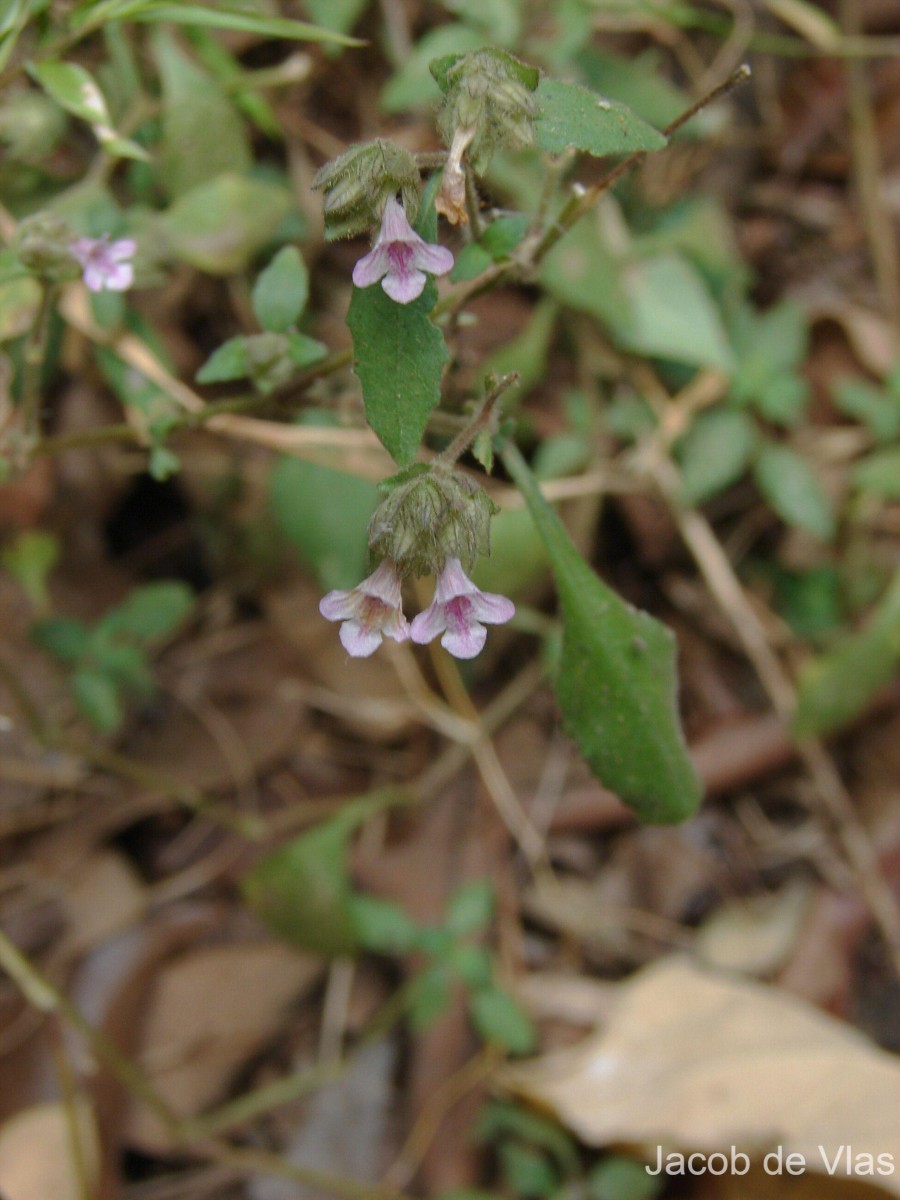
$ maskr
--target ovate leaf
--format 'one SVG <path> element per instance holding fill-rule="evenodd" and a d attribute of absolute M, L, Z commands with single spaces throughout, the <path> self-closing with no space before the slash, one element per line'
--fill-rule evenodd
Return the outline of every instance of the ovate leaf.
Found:
<path fill-rule="evenodd" d="M 71 679 L 72 692 L 78 707 L 86 719 L 98 730 L 105 733 L 115 732 L 120 726 L 124 716 L 116 686 L 109 676 L 99 671 L 84 667 L 76 670 Z"/>
<path fill-rule="evenodd" d="M 355 370 L 361 381 L 367 422 L 400 466 L 407 466 L 413 461 L 430 415 L 439 402 L 442 371 L 449 355 L 443 335 L 431 322 L 428 315 L 436 302 L 437 290 L 430 280 L 420 297 L 408 304 L 399 304 L 389 298 L 379 285 L 354 289 L 347 319 L 353 338 Z"/>
<path fill-rule="evenodd" d="M 188 615 L 194 603 L 194 595 L 190 587 L 180 581 L 170 580 L 145 585 L 132 591 L 125 601 L 102 618 L 99 628 L 111 633 L 121 634 L 141 640 L 149 640 L 169 636 Z"/>
<path fill-rule="evenodd" d="M 262 328 L 272 332 L 284 332 L 297 321 L 307 302 L 309 285 L 307 268 L 298 250 L 293 246 L 284 246 L 257 279 L 252 295 L 253 308 Z"/>
<path fill-rule="evenodd" d="M 229 381 L 246 377 L 248 373 L 246 346 L 246 339 L 240 335 L 228 340 L 217 348 L 197 372 L 195 378 L 201 384 Z"/>
<path fill-rule="evenodd" d="M 290 193 L 278 184 L 231 174 L 224 174 L 191 190 L 175 201 L 163 218 L 163 225 L 178 254 L 193 265 L 214 275 L 225 275 L 244 269 L 258 251 L 271 241 L 275 228 L 293 207 Z"/>
<path fill-rule="evenodd" d="M 526 1054 L 534 1048 L 536 1037 L 535 1030 L 529 1018 L 515 1000 L 505 991 L 491 986 L 470 996 L 469 1007 L 473 1024 L 484 1041 L 502 1048 L 514 1054 Z"/>
<path fill-rule="evenodd" d="M 549 554 L 563 616 L 563 650 L 555 688 L 566 727 L 597 777 L 648 822 L 670 822 L 684 819 L 696 809 L 703 790 L 689 759 L 677 712 L 675 642 L 672 633 L 649 615 L 633 608 L 606 586 L 579 555 L 555 512 L 545 501 L 526 463 L 514 446 L 508 445 L 502 453 L 506 467 L 523 494 Z"/>
<path fill-rule="evenodd" d="M 742 412 L 721 409 L 702 413 L 694 422 L 679 446 L 682 475 L 682 494 L 686 504 L 699 504 L 715 495 L 740 478 L 750 461 L 756 442 L 756 434 L 753 422 Z"/>
<path fill-rule="evenodd" d="M 548 153 L 561 154 L 570 149 L 577 149 L 598 157 L 662 149 L 667 139 L 626 105 L 599 95 L 577 84 L 543 78 L 536 91 L 538 111 L 535 129 L 537 144 Z"/>
<path fill-rule="evenodd" d="M 622 283 L 630 305 L 631 319 L 629 327 L 619 330 L 620 340 L 629 348 L 644 354 L 661 357 L 689 365 L 710 366 L 728 372 L 733 366 L 732 355 L 718 309 L 702 277 L 693 265 L 680 255 L 666 254 L 632 262 L 622 274 Z"/>
<path fill-rule="evenodd" d="M 801 672 L 797 707 L 792 726 L 797 736 L 822 735 L 840 729 L 862 713 L 876 691 L 891 681 L 900 663 L 900 571 L 898 571 L 878 606 L 863 629 L 843 640 L 837 648 L 807 664 Z"/>
<path fill-rule="evenodd" d="M 811 467 L 802 457 L 786 446 L 769 442 L 761 451 L 754 465 L 754 475 L 760 490 L 778 515 L 789 525 L 806 531 L 823 541 L 831 540 L 835 531 L 835 520 L 828 500 Z"/>
<path fill-rule="evenodd" d="M 179 196 L 225 172 L 244 173 L 252 166 L 252 157 L 243 121 L 217 81 L 184 55 L 169 35 L 160 33 L 154 40 L 153 49 L 161 80 L 163 107 L 163 137 L 162 172 L 170 197 Z"/>
<path fill-rule="evenodd" d="M 250 909 L 276 934 L 303 949 L 328 955 L 342 955 L 354 952 L 359 947 L 359 936 L 352 912 L 352 889 L 347 862 L 347 842 L 354 825 L 342 815 L 317 826 L 265 857 L 243 880 L 243 894 Z"/>
<path fill-rule="evenodd" d="M 856 487 L 862 490 L 885 499 L 900 499 L 900 447 L 877 451 L 868 455 L 856 464 L 853 471 L 853 480 Z"/>
<path fill-rule="evenodd" d="M 271 475 L 269 501 L 276 520 L 305 563 L 315 574 L 323 589 L 352 588 L 365 577 L 368 558 L 367 526 L 379 498 L 375 485 L 369 481 L 317 464 L 286 456 L 279 461 Z"/>

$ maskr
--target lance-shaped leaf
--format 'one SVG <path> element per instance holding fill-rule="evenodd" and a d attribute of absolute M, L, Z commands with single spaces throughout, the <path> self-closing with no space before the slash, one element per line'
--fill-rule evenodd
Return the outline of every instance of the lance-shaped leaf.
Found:
<path fill-rule="evenodd" d="M 34 64 L 29 67 L 30 73 L 51 98 L 71 114 L 89 123 L 97 139 L 108 153 L 115 156 L 144 160 L 150 159 L 148 153 L 136 143 L 119 135 L 113 127 L 106 100 L 98 85 L 88 71 L 80 65 L 66 62 L 47 62 L 42 64 Z"/>
<path fill-rule="evenodd" d="M 553 154 L 561 154 L 570 149 L 577 149 L 598 157 L 659 150 L 666 145 L 666 137 L 624 104 L 602 96 L 577 84 L 543 78 L 536 91 L 538 110 L 535 128 L 537 143 L 541 149 Z"/>
<path fill-rule="evenodd" d="M 437 287 L 429 281 L 420 297 L 408 304 L 399 304 L 389 298 L 379 285 L 354 290 L 347 319 L 353 337 L 355 370 L 362 384 L 366 419 L 378 437 L 400 466 L 406 466 L 413 461 L 430 415 L 439 402 L 442 371 L 449 355 L 443 335 L 428 318 L 437 298 Z"/>
<path fill-rule="evenodd" d="M 690 761 L 678 718 L 674 635 L 651 616 L 630 606 L 605 585 L 580 556 L 555 512 L 546 501 L 519 451 L 509 443 L 501 454 L 508 471 L 521 490 L 548 553 L 560 601 L 564 629 L 561 661 L 555 687 L 565 725 L 596 776 L 646 821 L 665 823 L 684 819 L 696 809 L 703 791 Z"/>
<path fill-rule="evenodd" d="M 305 22 L 253 12 L 237 3 L 220 3 L 215 7 L 182 2 L 176 3 L 165 0 L 100 0 L 74 15 L 70 20 L 71 29 L 82 34 L 113 20 L 149 23 L 168 22 L 189 26 L 209 27 L 252 34 L 261 37 L 332 43 L 347 46 L 363 45 L 360 40 Z"/>

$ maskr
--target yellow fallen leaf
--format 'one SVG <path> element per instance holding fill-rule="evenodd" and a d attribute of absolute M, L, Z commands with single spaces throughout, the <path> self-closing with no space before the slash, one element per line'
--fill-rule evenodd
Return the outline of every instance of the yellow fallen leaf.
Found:
<path fill-rule="evenodd" d="M 640 1145 L 653 1168 L 667 1152 L 729 1153 L 733 1147 L 779 1172 L 776 1153 L 802 1155 L 802 1171 L 871 1183 L 900 1196 L 900 1059 L 876 1047 L 864 1034 L 776 988 L 712 974 L 677 956 L 642 970 L 621 987 L 621 996 L 604 1031 L 569 1051 L 507 1069 L 501 1078 L 506 1087 L 555 1112 L 561 1121 L 589 1145 L 623 1143 Z"/>

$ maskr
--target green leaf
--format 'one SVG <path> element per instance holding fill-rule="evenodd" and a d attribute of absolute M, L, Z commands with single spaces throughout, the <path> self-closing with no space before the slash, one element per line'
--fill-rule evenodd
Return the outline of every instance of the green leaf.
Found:
<path fill-rule="evenodd" d="M 449 970 L 460 978 L 471 991 L 479 991 L 490 986 L 493 976 L 493 961 L 489 950 L 484 946 L 466 942 L 453 944 L 442 959 Z"/>
<path fill-rule="evenodd" d="M 498 1141 L 507 1136 L 511 1136 L 522 1142 L 530 1143 L 548 1152 L 557 1163 L 562 1174 L 571 1175 L 579 1170 L 579 1154 L 573 1139 L 558 1122 L 514 1103 L 493 1101 L 487 1106 L 478 1121 L 476 1136 L 478 1143 Z"/>
<path fill-rule="evenodd" d="M 800 674 L 798 702 L 793 721 L 793 731 L 798 738 L 828 734 L 843 727 L 863 713 L 875 692 L 893 679 L 900 663 L 900 571 L 898 571 L 864 628 L 847 638 L 834 650 L 806 664 Z"/>
<path fill-rule="evenodd" d="M 364 894 L 353 895 L 350 903 L 351 917 L 361 946 L 375 953 L 390 954 L 407 954 L 417 948 L 420 931 L 419 927 L 400 906 L 392 902 Z"/>
<path fill-rule="evenodd" d="M 513 1054 L 526 1054 L 534 1048 L 536 1036 L 532 1023 L 519 1005 L 506 991 L 490 986 L 469 996 L 469 1009 L 473 1024 L 484 1041 L 502 1048 Z"/>
<path fill-rule="evenodd" d="M 725 409 L 716 409 L 699 414 L 678 447 L 682 476 L 682 493 L 685 504 L 693 505 L 702 503 L 739 479 L 749 464 L 756 445 L 756 430 L 753 421 L 743 412 Z"/>
<path fill-rule="evenodd" d="M 353 915 L 352 890 L 347 861 L 347 844 L 354 824 L 342 814 L 301 835 L 262 859 L 243 880 L 242 891 L 248 907 L 277 935 L 304 949 L 330 956 L 350 954 L 359 949 L 361 936 Z"/>
<path fill-rule="evenodd" d="M 489 923 L 494 911 L 494 889 L 489 881 L 483 880 L 464 885 L 453 894 L 446 911 L 445 922 L 447 928 L 457 936 L 462 936 L 480 931 Z"/>
<path fill-rule="evenodd" d="M 285 18 L 267 16 L 245 10 L 238 5 L 220 3 L 215 7 L 205 7 L 197 4 L 164 2 L 157 0 L 134 0 L 130 12 L 128 8 L 120 13 L 120 19 L 129 19 L 139 22 L 168 22 L 184 25 L 204 26 L 253 34 L 265 38 L 332 43 L 345 46 L 359 46 L 365 44 L 359 40 L 316 25 Z"/>
<path fill-rule="evenodd" d="M 835 532 L 835 520 L 828 500 L 812 468 L 802 457 L 786 446 L 768 442 L 760 452 L 754 464 L 754 476 L 761 492 L 778 515 L 790 526 L 805 530 L 824 542 L 832 539 Z"/>
<path fill-rule="evenodd" d="M 519 41 L 523 21 L 521 0 L 442 0 L 446 9 L 482 32 L 485 42 L 494 45 L 512 47 Z"/>
<path fill-rule="evenodd" d="M 0 18 L 0 72 L 4 69 L 15 47 L 18 38 L 28 21 L 31 9 L 31 0 L 7 0 L 7 4 Z"/>
<path fill-rule="evenodd" d="M 121 725 L 124 715 L 115 684 L 106 674 L 87 668 L 80 668 L 74 672 L 71 681 L 72 693 L 79 709 L 89 722 L 102 732 L 107 733 L 115 732 Z"/>
<path fill-rule="evenodd" d="M 489 252 L 480 243 L 472 242 L 463 247 L 457 255 L 449 277 L 452 282 L 462 282 L 475 278 L 492 265 L 494 260 Z"/>
<path fill-rule="evenodd" d="M 580 556 L 555 512 L 545 500 L 518 449 L 508 443 L 501 454 L 508 471 L 523 493 L 539 533 L 547 548 L 561 605 L 564 629 L 562 659 L 555 688 L 566 727 L 597 777 L 648 822 L 671 822 L 684 819 L 696 809 L 703 792 L 690 760 L 679 723 L 676 700 L 675 640 L 671 632 L 649 615 L 631 607 L 603 583 Z"/>
<path fill-rule="evenodd" d="M 0 556 L 3 566 L 17 581 L 36 609 L 46 611 L 50 603 L 47 585 L 47 576 L 59 559 L 60 547 L 58 539 L 51 534 L 36 530 L 23 532 L 10 544 L 4 547 Z"/>
<path fill-rule="evenodd" d="M 101 635 L 104 631 L 98 627 L 89 638 L 88 655 L 100 672 L 121 688 L 140 698 L 150 698 L 155 690 L 154 681 L 143 649 L 134 644 Z"/>
<path fill-rule="evenodd" d="M 638 151 L 653 151 L 665 147 L 667 139 L 626 105 L 599 95 L 582 86 L 544 77 L 538 86 L 536 96 L 538 108 L 535 130 L 538 147 L 549 153 L 561 154 L 571 149 L 577 149 L 598 157 L 627 154 Z"/>
<path fill-rule="evenodd" d="M 410 1023 L 414 1031 L 421 1031 L 428 1028 L 449 1006 L 451 999 L 451 984 L 443 963 L 435 962 L 426 967 L 415 979 L 410 1000 Z"/>
<path fill-rule="evenodd" d="M 411 464 L 420 445 L 429 416 L 440 401 L 442 372 L 449 356 L 444 336 L 428 317 L 437 299 L 437 289 L 430 279 L 421 296 L 407 305 L 399 304 L 390 299 L 379 285 L 362 289 L 354 287 L 347 319 L 353 338 L 355 370 L 361 381 L 367 422 L 400 466 Z"/>
<path fill-rule="evenodd" d="M 661 1192 L 663 1184 L 660 1178 L 649 1175 L 642 1164 L 632 1159 L 619 1155 L 612 1155 L 599 1164 L 589 1173 L 585 1200 L 651 1200 Z"/>
<path fill-rule="evenodd" d="M 481 237 L 481 244 L 488 250 L 494 261 L 501 261 L 509 257 L 514 249 L 521 243 L 528 230 L 528 219 L 523 215 L 500 216 L 487 226 Z"/>
<path fill-rule="evenodd" d="M 186 584 L 176 581 L 164 581 L 143 586 L 134 590 L 125 601 L 103 617 L 98 627 L 106 631 L 136 638 L 140 640 L 152 640 L 170 635 L 188 615 L 194 604 L 194 594 Z"/>
<path fill-rule="evenodd" d="M 368 523 L 379 499 L 377 487 L 367 480 L 293 457 L 283 457 L 273 470 L 269 488 L 269 503 L 278 524 L 324 589 L 352 588 L 365 577 L 368 563 Z"/>
<path fill-rule="evenodd" d="M 860 380 L 847 378 L 839 381 L 833 389 L 834 400 L 840 411 L 865 425 L 878 442 L 890 442 L 900 436 L 900 397 Z"/>
<path fill-rule="evenodd" d="M 325 29 L 344 34 L 348 34 L 369 5 L 369 0 L 305 0 L 305 7 L 314 21 Z"/>
<path fill-rule="evenodd" d="M 319 361 L 328 355 L 328 348 L 322 342 L 292 330 L 286 334 L 288 345 L 288 353 L 290 358 L 297 366 L 304 368 Z"/>
<path fill-rule="evenodd" d="M 246 377 L 248 373 L 246 350 L 246 337 L 238 336 L 226 341 L 215 350 L 197 372 L 195 377 L 198 383 L 205 384 L 229 381 Z"/>
<path fill-rule="evenodd" d="M 856 463 L 853 472 L 853 481 L 855 486 L 861 490 L 888 500 L 900 499 L 900 448 L 874 452 Z"/>
<path fill-rule="evenodd" d="M 37 645 L 63 664 L 71 665 L 79 661 L 85 654 L 89 641 L 89 631 L 82 622 L 68 618 L 52 618 L 40 622 L 31 628 L 30 637 Z"/>
<path fill-rule="evenodd" d="M 426 104 L 432 104 L 440 98 L 440 92 L 429 69 L 429 65 L 432 60 L 452 53 L 457 55 L 480 48 L 484 43 L 483 36 L 464 24 L 441 25 L 427 31 L 418 41 L 402 65 L 387 83 L 381 93 L 380 105 L 389 114 L 401 113 Z"/>
<path fill-rule="evenodd" d="M 156 444 L 151 447 L 148 469 L 149 473 L 154 480 L 162 482 L 170 478 L 180 470 L 181 464 L 177 455 L 162 445 Z"/>
<path fill-rule="evenodd" d="M 285 332 L 295 323 L 305 307 L 308 298 L 309 284 L 307 268 L 298 250 L 293 246 L 284 246 L 257 279 L 252 295 L 253 308 L 262 328 L 272 332 Z"/>
<path fill-rule="evenodd" d="M 621 57 L 591 48 L 578 53 L 574 60 L 585 82 L 593 89 L 625 103 L 647 122 L 660 128 L 665 127 L 690 105 L 691 99 L 689 94 L 670 83 L 665 74 L 662 55 L 651 49 L 634 56 Z M 702 113 L 699 120 L 690 123 L 681 136 L 698 136 L 697 126 L 702 122 Z"/>
<path fill-rule="evenodd" d="M 623 288 L 621 264 L 601 237 L 597 225 L 596 214 L 590 213 L 578 222 L 547 256 L 540 269 L 540 282 L 560 302 L 589 313 L 617 332 L 630 329 L 631 320 L 629 303 Z"/>
<path fill-rule="evenodd" d="M 754 399 L 754 404 L 758 412 L 767 419 L 786 428 L 795 428 L 801 423 L 808 409 L 810 390 L 807 380 L 796 374 L 784 373 L 776 376 L 761 387 Z"/>
<path fill-rule="evenodd" d="M 631 320 L 623 326 L 619 319 L 617 331 L 620 341 L 632 350 L 690 365 L 711 366 L 729 373 L 733 368 L 733 358 L 718 309 L 702 277 L 693 265 L 679 255 L 666 254 L 630 263 L 622 273 L 622 283 L 630 308 Z"/>
<path fill-rule="evenodd" d="M 498 1155 L 504 1179 L 512 1194 L 521 1200 L 548 1200 L 559 1193 L 560 1176 L 542 1152 L 533 1146 L 513 1141 L 506 1141 L 499 1146 Z"/>
<path fill-rule="evenodd" d="M 85 68 L 77 64 L 65 62 L 48 62 L 29 65 L 29 73 L 62 108 L 91 125 L 93 132 L 103 147 L 112 155 L 148 161 L 150 157 L 145 150 L 135 143 L 120 136 L 113 127 L 105 98 L 97 83 Z"/>
<path fill-rule="evenodd" d="M 162 174 L 170 197 L 178 197 L 226 172 L 246 173 L 252 165 L 252 155 L 242 119 L 218 83 L 181 52 L 169 34 L 159 31 L 153 39 L 153 52 L 161 79 L 163 105 Z"/>
<path fill-rule="evenodd" d="M 226 275 L 245 269 L 257 253 L 270 241 L 279 223 L 292 209 L 293 201 L 287 189 L 276 183 L 232 174 L 224 174 L 187 192 L 174 202 L 162 219 L 162 224 L 176 251 L 184 260 L 214 275 Z"/>

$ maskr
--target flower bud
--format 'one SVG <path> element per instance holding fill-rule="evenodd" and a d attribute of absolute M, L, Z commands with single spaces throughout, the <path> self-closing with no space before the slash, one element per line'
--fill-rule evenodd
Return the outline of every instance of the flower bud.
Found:
<path fill-rule="evenodd" d="M 448 56 L 430 63 L 430 70 L 446 97 L 438 117 L 438 127 L 447 145 L 451 147 L 459 130 L 471 131 L 467 154 L 471 166 L 479 175 L 486 170 L 494 150 L 500 147 L 518 147 L 530 145 L 534 140 L 534 122 L 537 108 L 534 96 L 540 77 L 540 72 L 497 48 L 486 48 L 459 56 Z"/>
<path fill-rule="evenodd" d="M 418 210 L 420 174 L 413 155 L 403 147 L 384 139 L 378 139 L 373 142 L 351 146 L 346 152 L 323 166 L 313 180 L 313 188 L 325 191 L 324 210 L 327 238 L 331 240 L 363 233 L 380 223 L 382 213 L 389 199 L 401 192 L 404 210 L 413 221 Z"/>
<path fill-rule="evenodd" d="M 74 240 L 74 233 L 66 221 L 54 213 L 41 211 L 23 219 L 19 224 L 12 242 L 12 249 L 21 264 L 32 274 L 48 283 L 57 283 L 77 278 L 81 273 L 81 266 L 70 250 Z"/>
<path fill-rule="evenodd" d="M 467 570 L 472 571 L 479 555 L 490 553 L 490 521 L 496 507 L 481 485 L 463 473 L 443 468 L 433 469 L 419 465 L 400 473 L 380 486 L 388 494 L 372 516 L 368 530 L 369 547 L 374 556 L 393 559 L 401 576 L 439 574 L 448 559 L 458 558 Z"/>

